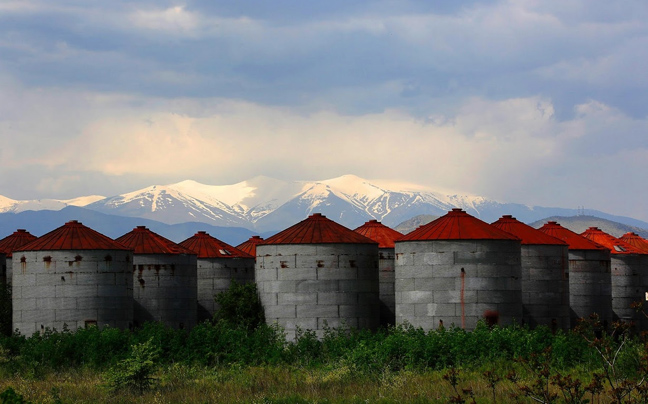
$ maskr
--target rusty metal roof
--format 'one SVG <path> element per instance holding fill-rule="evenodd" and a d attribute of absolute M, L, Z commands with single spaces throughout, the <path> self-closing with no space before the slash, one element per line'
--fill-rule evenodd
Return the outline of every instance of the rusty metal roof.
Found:
<path fill-rule="evenodd" d="M 648 253 L 648 240 L 641 237 L 637 234 L 633 232 L 629 232 L 620 237 L 619 239 L 627 243 L 632 245 L 640 250 L 645 253 Z"/>
<path fill-rule="evenodd" d="M 537 230 L 567 242 L 570 250 L 608 250 L 607 248 L 576 233 L 562 226 L 554 221 L 550 221 Z"/>
<path fill-rule="evenodd" d="M 180 245 L 192 251 L 197 254 L 198 258 L 253 258 L 252 256 L 215 238 L 204 231 L 199 231 L 193 236 L 180 243 Z"/>
<path fill-rule="evenodd" d="M 643 251 L 630 244 L 623 241 L 604 232 L 597 227 L 591 227 L 581 234 L 581 235 L 609 249 L 611 254 L 615 255 L 622 254 L 645 254 Z"/>
<path fill-rule="evenodd" d="M 195 255 L 196 253 L 171 241 L 143 226 L 138 226 L 130 232 L 114 240 L 134 250 L 134 254 L 168 254 L 175 255 L 184 254 Z"/>
<path fill-rule="evenodd" d="M 505 215 L 492 224 L 492 225 L 521 239 L 521 244 L 526 245 L 568 245 L 565 241 L 549 235 L 534 228 L 518 220 L 510 215 Z"/>
<path fill-rule="evenodd" d="M 257 235 L 251 237 L 249 237 L 251 238 L 242 243 L 235 247 L 242 251 L 252 256 L 256 256 L 256 246 L 264 241 L 264 239 Z"/>
<path fill-rule="evenodd" d="M 43 251 L 66 250 L 131 250 L 131 249 L 90 228 L 75 220 L 73 220 L 58 228 L 18 248 L 14 251 Z"/>
<path fill-rule="evenodd" d="M 382 224 L 376 220 L 370 220 L 363 225 L 355 229 L 354 231 L 379 243 L 379 248 L 394 248 L 395 246 L 394 241 L 403 236 L 403 234 Z"/>
<path fill-rule="evenodd" d="M 24 229 L 17 229 L 14 233 L 6 237 L 0 241 L 0 253 L 6 254 L 6 257 L 12 257 L 12 253 L 22 246 L 38 238 Z"/>
<path fill-rule="evenodd" d="M 439 240 L 519 240 L 516 236 L 499 229 L 470 215 L 461 209 L 456 208 L 449 212 L 445 215 L 427 224 L 420 227 L 395 241 Z"/>
<path fill-rule="evenodd" d="M 376 244 L 378 243 L 341 225 L 327 218 L 319 213 L 315 213 L 304 220 L 277 234 L 265 240 L 261 245 L 270 244 L 329 244 L 333 243 L 340 244 Z"/>

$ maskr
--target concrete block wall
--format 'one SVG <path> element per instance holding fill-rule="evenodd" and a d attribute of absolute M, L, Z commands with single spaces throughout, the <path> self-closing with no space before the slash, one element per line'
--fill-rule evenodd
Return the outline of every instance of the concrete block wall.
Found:
<path fill-rule="evenodd" d="M 539 325 L 545 325 L 555 329 L 559 328 L 565 330 L 570 329 L 569 286 L 569 274 L 568 247 L 564 245 L 521 245 L 522 291 L 523 317 L 526 324 L 533 328 Z"/>
<path fill-rule="evenodd" d="M 297 328 L 314 330 L 318 337 L 323 337 L 325 327 L 351 327 L 363 329 L 376 329 L 379 324 L 379 289 L 378 246 L 373 244 L 331 244 L 319 245 L 306 244 L 302 245 L 257 245 L 255 276 L 267 323 L 276 323 L 285 329 L 287 339 L 291 340 L 295 338 Z"/>
<path fill-rule="evenodd" d="M 254 282 L 254 268 L 255 262 L 254 258 L 199 258 L 197 261 L 197 295 L 198 301 L 197 312 L 198 322 L 211 319 L 218 308 L 214 298 L 217 294 L 229 290 L 232 280 L 236 280 L 239 283 L 249 283 Z"/>
<path fill-rule="evenodd" d="M 521 254 L 519 241 L 505 240 L 436 240 L 434 241 L 412 241 L 396 242 L 395 295 L 396 323 L 401 324 L 407 322 L 413 325 L 427 330 L 436 329 L 441 325 L 446 326 L 454 325 L 470 330 L 474 329 L 479 319 L 489 312 L 497 313 L 500 326 L 522 321 L 521 270 Z"/>
<path fill-rule="evenodd" d="M 381 326 L 389 326 L 395 324 L 395 290 L 394 286 L 395 280 L 395 252 L 394 248 L 379 248 L 379 288 L 380 310 L 380 322 Z"/>
<path fill-rule="evenodd" d="M 609 250 L 569 250 L 569 279 L 571 322 L 571 327 L 576 326 L 579 318 L 586 318 L 596 312 L 602 321 L 611 324 L 612 320 L 611 262 Z"/>
<path fill-rule="evenodd" d="M 622 254 L 611 254 L 611 287 L 612 301 L 613 321 L 621 320 L 626 321 L 635 321 L 637 329 L 646 330 L 647 323 L 644 315 L 636 312 L 631 306 L 634 302 L 645 302 L 648 289 L 648 255 L 630 254 L 626 255 Z"/>
<path fill-rule="evenodd" d="M 140 325 L 147 321 L 158 321 L 174 328 L 192 329 L 197 321 L 197 259 L 195 255 L 147 254 L 135 254 L 133 258 L 132 274 L 134 305 L 134 325 Z"/>
<path fill-rule="evenodd" d="M 17 252 L 13 254 L 12 298 L 13 306 L 13 328 L 18 329 L 21 334 L 28 336 L 48 328 L 76 330 L 87 325 L 108 326 L 125 329 L 133 325 L 133 312 L 132 253 L 124 250 L 68 250 L 60 251 Z"/>

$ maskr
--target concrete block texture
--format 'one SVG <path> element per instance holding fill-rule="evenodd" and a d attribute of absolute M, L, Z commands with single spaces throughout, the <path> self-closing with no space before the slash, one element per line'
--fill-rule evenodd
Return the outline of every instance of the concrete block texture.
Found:
<path fill-rule="evenodd" d="M 558 326 L 563 329 L 568 329 L 570 324 L 569 315 L 569 280 L 566 275 L 569 270 L 568 250 L 567 246 L 555 245 L 523 245 L 521 249 L 522 257 L 522 280 L 521 284 L 522 294 L 522 302 L 524 310 L 522 321 L 532 328 L 542 325 L 553 327 Z"/>
<path fill-rule="evenodd" d="M 571 327 L 575 326 L 578 318 L 585 318 L 593 313 L 597 313 L 601 319 L 609 324 L 613 320 L 612 303 L 612 280 L 610 258 L 609 252 L 594 250 L 569 250 L 569 286 Z"/>
<path fill-rule="evenodd" d="M 327 244 L 329 245 L 277 245 L 270 249 L 257 249 L 257 255 L 263 257 L 262 262 L 258 261 L 255 269 L 258 288 L 264 293 L 276 293 L 277 299 L 275 304 L 267 298 L 263 298 L 266 318 L 269 322 L 276 322 L 284 328 L 289 335 L 295 334 L 294 324 L 307 324 L 317 328 L 313 330 L 321 333 L 322 319 L 336 319 L 336 324 L 348 318 L 352 325 L 370 324 L 373 329 L 379 324 L 379 286 L 378 249 L 376 245 Z M 277 271 L 276 278 L 261 273 L 273 266 Z M 358 316 L 368 317 L 366 321 Z"/>
<path fill-rule="evenodd" d="M 13 296 L 14 302 L 14 317 L 16 324 L 26 324 L 26 330 L 18 328 L 20 332 L 26 334 L 40 331 L 40 326 L 51 328 L 64 322 L 74 331 L 79 324 L 85 324 L 86 320 L 96 321 L 101 320 L 108 323 L 114 320 L 127 325 L 132 322 L 132 253 L 119 250 L 103 250 L 97 251 L 83 250 L 73 251 L 26 251 L 15 255 L 14 260 L 19 270 L 13 274 L 16 292 Z M 100 289 L 110 296 L 116 307 L 102 314 L 103 318 L 98 318 L 98 309 L 103 303 Z M 95 317 L 88 319 L 89 314 Z"/>
<path fill-rule="evenodd" d="M 170 327 L 192 329 L 197 322 L 198 276 L 198 263 L 195 255 L 149 254 L 135 254 L 133 258 L 133 265 L 135 269 L 132 274 L 132 283 L 134 291 L 134 301 L 136 309 L 133 320 L 135 325 L 140 325 L 147 321 L 159 321 Z M 226 290 L 230 283 L 225 280 L 210 278 L 211 284 Z M 112 296 L 119 292 L 110 287 L 100 287 L 99 294 L 103 296 Z M 232 269 L 226 268 L 228 272 Z"/>
<path fill-rule="evenodd" d="M 500 321 L 511 323 L 516 319 L 520 322 L 522 315 L 521 270 L 521 254 L 519 241 L 495 240 L 468 240 L 397 242 L 395 250 L 397 258 L 395 266 L 395 311 L 397 323 L 407 321 L 416 326 L 437 328 L 442 320 L 447 327 L 447 322 L 459 318 L 464 326 L 477 323 L 486 310 L 499 311 L 499 305 L 517 307 L 513 310 L 501 310 Z M 399 256 L 407 258 L 399 260 Z"/>

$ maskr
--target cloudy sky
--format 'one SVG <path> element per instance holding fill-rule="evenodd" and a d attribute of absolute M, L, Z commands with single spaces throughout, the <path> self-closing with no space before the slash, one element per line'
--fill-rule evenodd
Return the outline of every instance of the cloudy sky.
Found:
<path fill-rule="evenodd" d="M 208 184 L 231 184 L 260 174 L 287 180 L 320 180 L 351 173 L 368 179 L 390 179 L 485 196 L 506 202 L 574 208 L 580 206 L 648 220 L 648 73 L 648 1 L 621 0 L 399 1 L 331 0 L 318 2 L 278 0 L 168 1 L 0 0 L 0 194 L 13 199 L 68 198 L 90 194 L 114 195 L 154 184 L 168 184 L 190 178 Z"/>

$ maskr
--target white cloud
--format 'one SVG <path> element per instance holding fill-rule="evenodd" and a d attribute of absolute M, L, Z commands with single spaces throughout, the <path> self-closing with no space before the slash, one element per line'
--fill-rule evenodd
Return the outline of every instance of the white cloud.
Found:
<path fill-rule="evenodd" d="M 187 11 L 184 6 L 177 5 L 164 9 L 148 9 L 138 10 L 131 12 L 129 19 L 131 23 L 138 27 L 154 30 L 175 32 L 180 33 L 189 33 L 198 28 L 200 19 L 199 16 L 194 13 Z"/>

